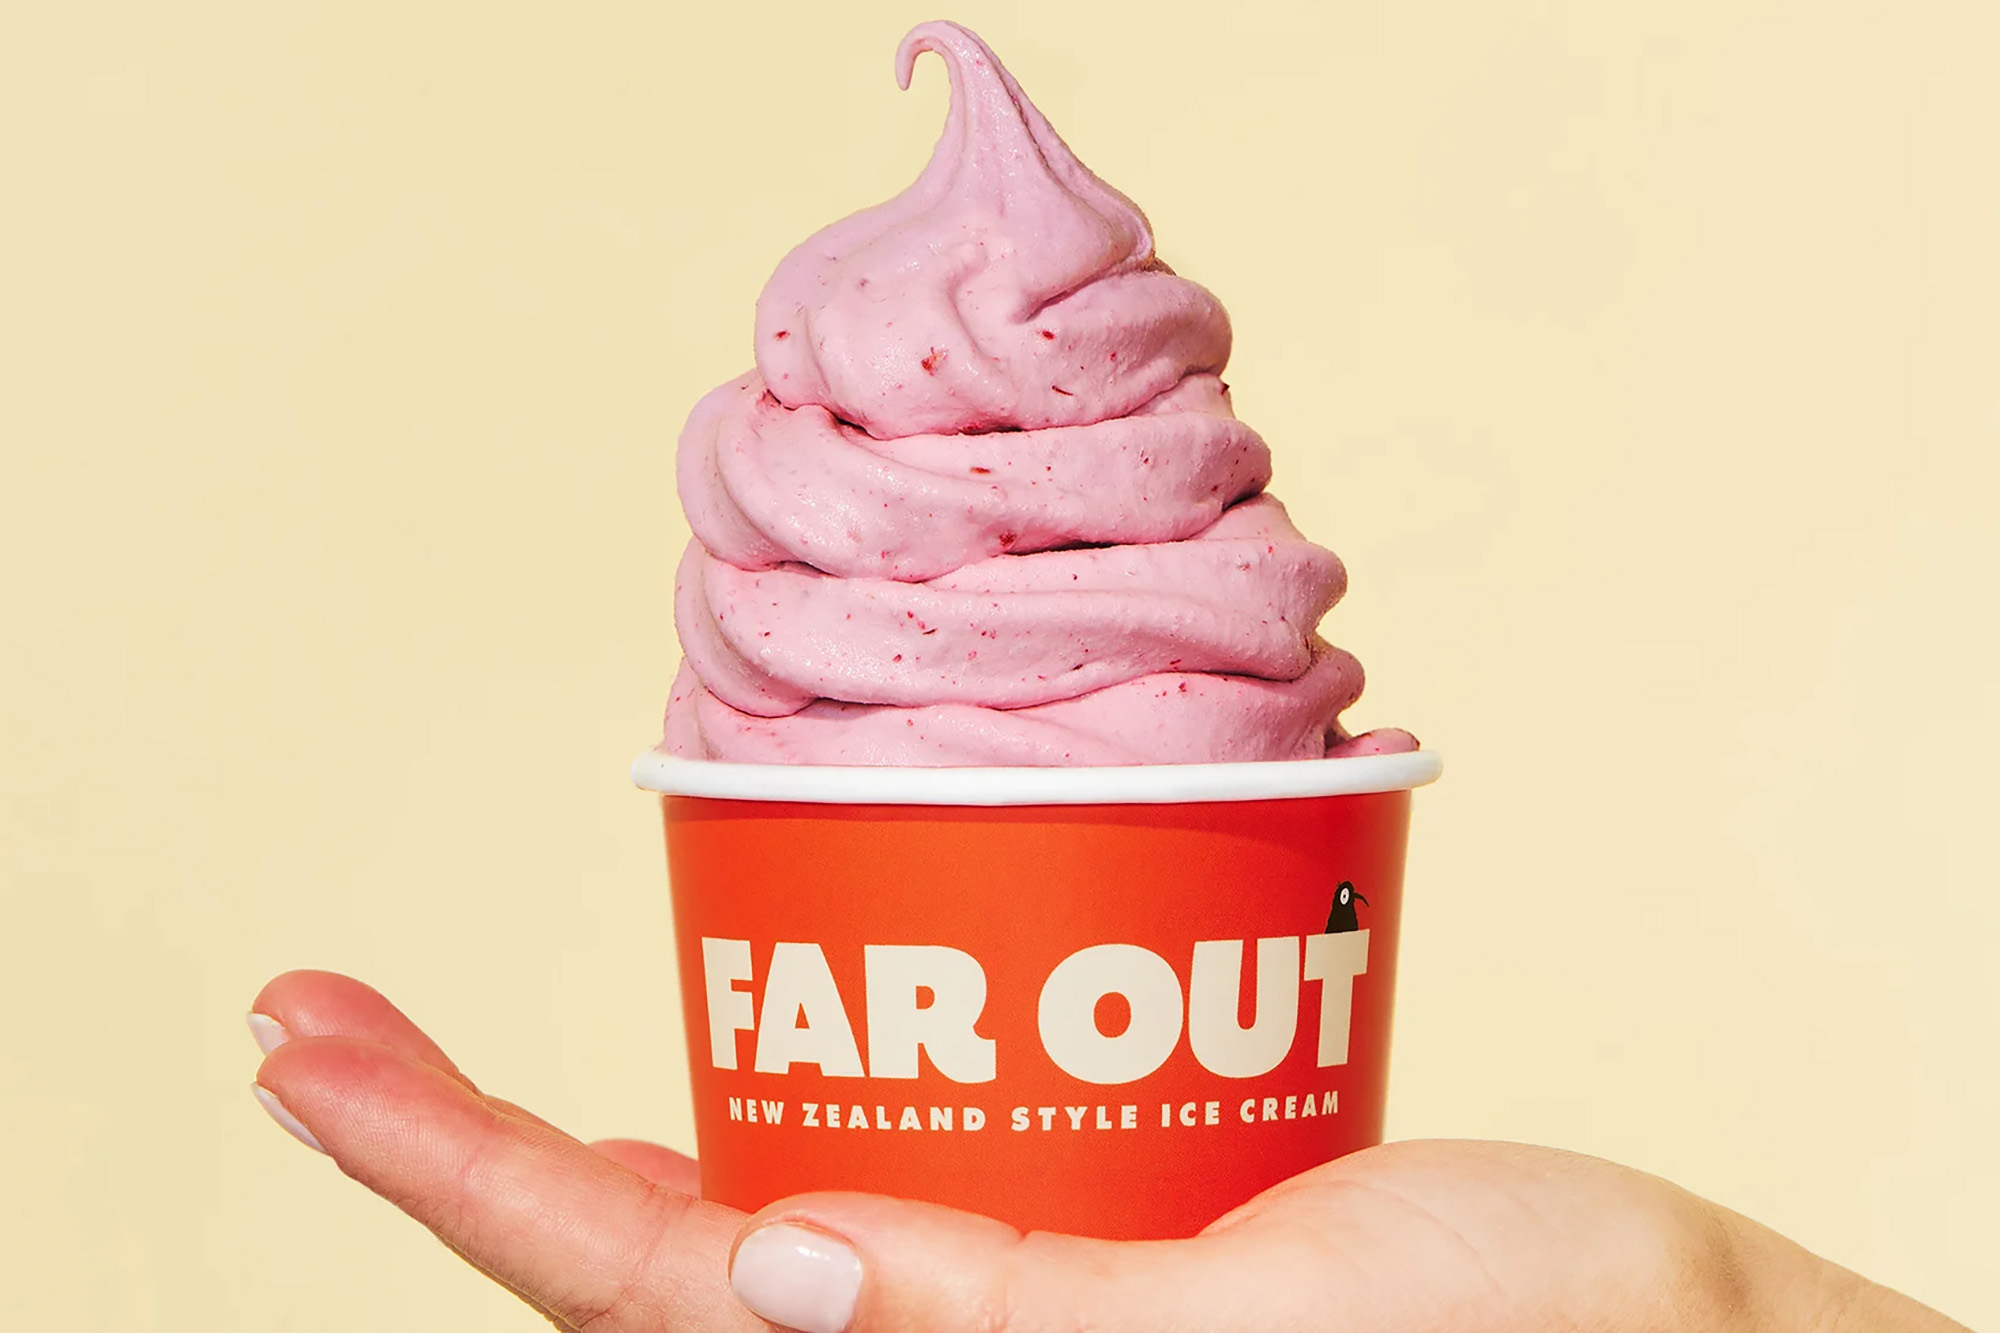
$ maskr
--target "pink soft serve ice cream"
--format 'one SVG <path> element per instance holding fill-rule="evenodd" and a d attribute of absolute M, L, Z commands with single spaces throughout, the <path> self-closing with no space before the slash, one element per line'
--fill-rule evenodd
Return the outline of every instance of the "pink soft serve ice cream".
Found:
<path fill-rule="evenodd" d="M 929 166 L 902 195 L 828 226 L 784 257 L 756 304 L 756 370 L 709 393 L 692 412 L 678 447 L 679 490 L 695 535 L 677 574 L 675 620 L 686 658 L 667 709 L 664 749 L 683 757 L 772 764 L 1083 766 L 1299 759 L 1412 750 L 1416 739 L 1396 729 L 1349 736 L 1338 719 L 1363 688 L 1361 666 L 1315 630 L 1346 587 L 1341 562 L 1299 534 L 1266 489 L 1272 466 L 1264 440 L 1235 418 L 1222 380 L 1232 335 L 1220 302 L 1157 259 L 1145 215 L 1076 159 L 985 45 L 964 27 L 937 21 L 914 28 L 897 51 L 897 81 L 906 88 L 918 53 L 937 52 L 951 75 L 950 112 Z"/>

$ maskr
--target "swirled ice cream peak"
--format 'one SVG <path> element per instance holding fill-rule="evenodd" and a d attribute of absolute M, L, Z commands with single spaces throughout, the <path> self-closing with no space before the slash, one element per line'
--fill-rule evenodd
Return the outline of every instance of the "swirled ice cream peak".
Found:
<path fill-rule="evenodd" d="M 1216 298 L 1159 263 L 1144 214 L 1079 162 L 977 36 L 951 23 L 926 23 L 909 34 L 896 55 L 903 87 L 920 51 L 939 53 L 952 80 L 947 124 L 927 168 L 902 195 L 819 231 L 781 261 L 757 303 L 756 370 L 711 392 L 695 408 L 680 439 L 678 486 L 695 536 L 677 575 L 675 617 L 686 660 L 668 707 L 666 747 L 679 755 L 773 763 L 1081 765 L 1283 759 L 1413 748 L 1407 732 L 1348 735 L 1338 718 L 1362 687 L 1360 664 L 1316 632 L 1347 583 L 1338 558 L 1301 536 L 1266 488 L 1272 463 L 1263 439 L 1236 417 L 1220 373 L 1229 353 L 1229 324 Z"/>
<path fill-rule="evenodd" d="M 1220 370 L 1231 346 L 1227 316 L 1208 291 L 1177 277 L 1154 257 L 1151 229 L 1139 208 L 1080 163 L 982 41 L 958 25 L 935 21 L 912 30 L 897 52 L 897 79 L 906 88 L 918 53 L 937 52 L 952 82 L 946 124 L 928 165 L 912 186 L 891 200 L 832 224 L 796 247 L 779 265 L 757 302 L 757 364 L 774 398 L 790 408 L 818 404 L 877 437 L 1085 424 L 1126 414 L 1194 372 Z"/>

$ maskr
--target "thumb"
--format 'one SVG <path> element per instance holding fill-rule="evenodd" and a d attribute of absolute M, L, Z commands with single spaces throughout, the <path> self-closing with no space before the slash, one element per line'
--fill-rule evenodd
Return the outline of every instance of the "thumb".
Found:
<path fill-rule="evenodd" d="M 802 1333 L 1042 1333 L 1048 1331 L 1191 1328 L 1224 1330 L 1271 1327 L 1256 1295 L 1299 1258 L 1279 1236 L 1249 1236 L 1233 1228 L 1175 1241 L 1105 1241 L 1039 1232 L 1024 1234 L 996 1220 L 935 1205 L 857 1194 L 816 1194 L 783 1200 L 749 1219 L 731 1257 L 730 1284 L 738 1299 L 763 1320 Z"/>

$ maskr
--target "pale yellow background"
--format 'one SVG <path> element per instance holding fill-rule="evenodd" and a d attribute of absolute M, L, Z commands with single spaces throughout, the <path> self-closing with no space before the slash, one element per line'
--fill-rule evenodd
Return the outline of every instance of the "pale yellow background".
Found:
<path fill-rule="evenodd" d="M 689 1138 L 654 809 L 625 783 L 625 762 L 654 736 L 673 661 L 669 566 L 686 535 L 671 488 L 672 439 L 696 396 L 746 367 L 752 298 L 788 245 L 913 177 L 942 118 L 941 66 L 898 94 L 889 55 L 928 4 L 183 3 L 14 5 L 0 22 L 0 1173 L 0 1301 L 9 1328 L 536 1328 L 538 1321 L 266 1122 L 246 1091 L 257 1060 L 239 1017 L 263 977 L 298 964 L 351 970 L 395 996 L 484 1082 L 582 1133 Z M 1449 757 L 1448 778 L 1418 801 L 1392 1124 L 1396 1134 L 1506 1136 L 1583 1148 L 1665 1173 L 1973 1322 L 2000 1324 L 2000 1015 L 1994 673 L 2000 423 L 2000 9 L 1987 3 L 964 4 L 1086 161 L 1149 208 L 1166 258 L 1222 295 L 1237 321 L 1236 404 L 1276 447 L 1279 494 L 1351 566 L 1353 593 L 1327 623 L 1373 677 L 1357 722 L 1408 724 Z"/>

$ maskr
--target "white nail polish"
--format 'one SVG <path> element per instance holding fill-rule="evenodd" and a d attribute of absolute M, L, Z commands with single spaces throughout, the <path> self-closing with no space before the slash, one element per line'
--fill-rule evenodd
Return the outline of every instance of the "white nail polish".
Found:
<path fill-rule="evenodd" d="M 780 1222 L 753 1231 L 738 1247 L 730 1271 L 731 1288 L 739 1300 L 753 1312 L 768 1322 L 803 1333 L 843 1333 L 853 1318 L 862 1278 L 861 1260 L 850 1246 L 824 1233 Z"/>
<path fill-rule="evenodd" d="M 247 1025 L 254 1040 L 262 1053 L 267 1055 L 290 1039 L 290 1033 L 276 1020 L 264 1014 L 252 1012 L 246 1016 Z"/>
<path fill-rule="evenodd" d="M 316 1138 L 279 1100 L 275 1095 L 260 1085 L 252 1083 L 253 1093 L 261 1106 L 278 1125 L 301 1143 L 317 1152 L 324 1154 L 326 1150 Z"/>

